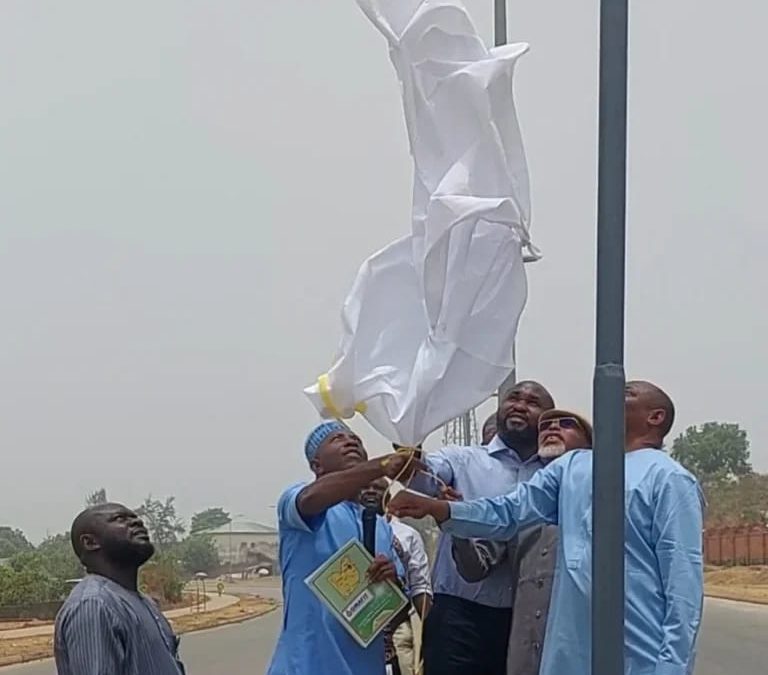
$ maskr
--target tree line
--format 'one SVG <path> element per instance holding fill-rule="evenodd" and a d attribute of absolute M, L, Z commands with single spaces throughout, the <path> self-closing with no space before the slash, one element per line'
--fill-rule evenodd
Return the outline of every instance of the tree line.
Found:
<path fill-rule="evenodd" d="M 753 469 L 747 432 L 734 423 L 709 422 L 689 428 L 674 440 L 670 454 L 697 477 L 701 484 L 707 501 L 706 527 L 752 525 L 768 525 L 768 474 L 761 474 Z M 172 602 L 179 599 L 185 580 L 198 572 L 211 573 L 219 568 L 218 552 L 205 531 L 229 524 L 231 515 L 220 507 L 209 508 L 193 515 L 188 532 L 176 511 L 174 497 L 158 499 L 149 495 L 136 510 L 144 521 L 157 547 L 157 554 L 142 570 L 143 589 L 162 601 Z M 83 570 L 72 550 L 68 532 L 50 536 L 34 547 L 19 529 L 8 526 L 0 527 L 0 565 L 0 606 L 52 601 L 64 598 L 74 580 L 82 576 Z M 421 523 L 414 523 L 421 531 L 432 554 L 436 543 L 437 529 Z M 106 490 L 102 488 L 87 496 L 86 502 L 88 506 L 107 502 Z"/>
<path fill-rule="evenodd" d="M 227 524 L 231 521 L 230 514 L 220 507 L 210 508 L 195 514 L 192 518 L 188 534 L 183 522 L 177 515 L 174 496 L 156 500 L 150 494 L 136 510 L 143 520 L 157 549 L 155 556 L 143 567 L 140 581 L 143 590 L 164 603 L 172 603 L 179 600 L 186 580 L 199 572 L 212 573 L 218 570 L 220 563 L 217 551 L 210 537 L 204 532 Z M 33 545 L 19 529 L 8 526 L 0 526 L 0 562 L 0 598 L 0 606 L 19 605 L 57 601 L 64 598 L 75 580 L 80 579 L 84 572 L 72 549 L 69 532 L 49 536 L 37 546 Z M 106 490 L 102 488 L 86 496 L 86 507 L 108 502 Z"/>
<path fill-rule="evenodd" d="M 672 456 L 695 475 L 701 484 L 707 501 L 706 527 L 720 527 L 750 525 L 768 525 L 768 474 L 757 473 L 751 464 L 750 445 L 747 433 L 738 424 L 710 422 L 697 426 L 690 427 L 676 438 L 672 446 Z"/>

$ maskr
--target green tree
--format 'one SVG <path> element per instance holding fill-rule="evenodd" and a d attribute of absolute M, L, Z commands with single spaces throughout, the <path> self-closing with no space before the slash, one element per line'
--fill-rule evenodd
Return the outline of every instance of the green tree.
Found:
<path fill-rule="evenodd" d="M 0 559 L 10 558 L 18 553 L 32 550 L 33 546 L 27 539 L 21 530 L 5 526 L 0 526 Z"/>
<path fill-rule="evenodd" d="M 67 580 L 82 578 L 84 570 L 72 547 L 70 534 L 66 532 L 46 538 L 37 548 L 36 552 L 44 558 L 47 571 L 56 578 Z"/>
<path fill-rule="evenodd" d="M 140 507 L 136 509 L 136 513 L 142 518 L 155 544 L 160 548 L 175 544 L 179 541 L 179 537 L 184 533 L 185 529 L 177 515 L 174 502 L 174 497 L 167 497 L 165 501 L 154 499 L 149 495 Z"/>
<path fill-rule="evenodd" d="M 705 487 L 735 480 L 752 472 L 747 433 L 736 424 L 711 422 L 689 428 L 674 440 L 671 456 L 695 474 Z"/>
<path fill-rule="evenodd" d="M 191 576 L 198 572 L 204 572 L 209 574 L 217 570 L 220 564 L 218 553 L 211 537 L 204 534 L 195 534 L 180 542 L 174 550 L 183 570 L 187 575 Z"/>
<path fill-rule="evenodd" d="M 179 563 L 172 547 L 167 550 L 156 553 L 151 560 L 140 569 L 139 584 L 141 590 L 164 606 L 168 604 L 177 602 L 181 599 L 184 583 Z"/>
<path fill-rule="evenodd" d="M 66 581 L 80 578 L 83 572 L 82 567 L 73 553 L 68 534 L 61 534 L 46 539 L 37 549 L 24 551 L 13 556 L 6 567 L 0 569 L 0 604 L 22 604 L 60 600 L 66 595 L 68 588 Z"/>
<path fill-rule="evenodd" d="M 734 481 L 727 481 L 711 484 L 705 489 L 707 498 L 706 518 L 708 527 L 719 526 L 734 526 L 759 524 L 764 525 L 768 524 L 768 475 L 754 473 L 750 473 Z"/>
<path fill-rule="evenodd" d="M 80 578 L 83 574 L 83 569 L 81 564 L 74 554 L 69 539 L 69 535 L 65 533 L 46 538 L 35 550 L 20 553 L 9 560 L 10 567 L 19 572 L 26 570 L 38 570 L 48 577 L 60 581 L 65 581 Z"/>
<path fill-rule="evenodd" d="M 47 602 L 63 599 L 67 592 L 67 586 L 63 581 L 52 578 L 39 566 L 26 566 L 19 569 L 12 565 L 5 567 L 0 567 L 0 605 L 20 605 L 38 602 Z"/>
<path fill-rule="evenodd" d="M 108 503 L 108 497 L 107 499 L 106 489 L 102 487 L 96 491 L 88 495 L 86 499 L 86 507 L 90 507 L 102 504 Z"/>
<path fill-rule="evenodd" d="M 218 528 L 231 522 L 230 513 L 219 507 L 212 507 L 204 510 L 193 515 L 191 520 L 190 533 L 195 534 L 202 531 Z"/>

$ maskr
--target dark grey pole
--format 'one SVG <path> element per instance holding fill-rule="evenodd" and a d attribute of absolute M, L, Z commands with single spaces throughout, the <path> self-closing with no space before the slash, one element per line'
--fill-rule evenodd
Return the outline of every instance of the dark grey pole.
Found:
<path fill-rule="evenodd" d="M 507 13 L 506 0 L 494 0 L 494 37 L 495 45 L 499 46 L 507 44 Z M 512 371 L 502 384 L 499 390 L 499 401 L 503 400 L 507 392 L 515 386 L 516 382 L 516 353 L 513 345 L 513 360 L 515 365 Z"/>
<path fill-rule="evenodd" d="M 595 430 L 593 489 L 592 646 L 592 675 L 619 675 L 624 673 L 624 462 L 624 365 L 625 245 L 626 166 L 628 28 L 628 0 L 600 0 L 600 59 L 598 180 L 596 364 L 594 378 L 594 408 Z"/>
<path fill-rule="evenodd" d="M 495 4 L 494 9 L 494 29 L 495 45 L 498 46 L 507 44 L 507 15 L 506 0 L 494 0 Z"/>
<path fill-rule="evenodd" d="M 472 412 L 466 412 L 461 419 L 461 429 L 462 443 L 467 447 L 473 445 L 474 440 L 472 437 Z"/>

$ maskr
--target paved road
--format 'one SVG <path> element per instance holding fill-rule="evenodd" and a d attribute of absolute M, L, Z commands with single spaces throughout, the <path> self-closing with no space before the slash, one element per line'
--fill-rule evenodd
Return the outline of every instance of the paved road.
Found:
<path fill-rule="evenodd" d="M 768 671 L 768 607 L 764 606 L 735 603 L 723 600 L 707 599 L 704 620 L 699 642 L 696 675 L 765 675 Z"/>
<path fill-rule="evenodd" d="M 765 675 L 768 670 L 768 608 L 744 605 L 716 600 L 707 600 L 704 625 L 700 641 L 697 675 Z M 273 612 L 268 616 L 235 626 L 222 628 L 184 636 L 182 640 L 182 657 L 190 675 L 262 675 L 265 671 L 280 624 L 280 612 Z M 55 669 L 51 661 L 2 669 L 2 675 L 55 675 Z"/>

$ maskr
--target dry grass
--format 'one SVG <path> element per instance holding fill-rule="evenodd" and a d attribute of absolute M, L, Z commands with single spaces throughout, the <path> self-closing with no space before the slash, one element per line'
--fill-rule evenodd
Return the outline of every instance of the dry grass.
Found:
<path fill-rule="evenodd" d="M 37 636 L 15 639 L 6 639 L 0 640 L 0 666 L 9 665 L 51 657 L 53 653 L 53 636 Z"/>
<path fill-rule="evenodd" d="M 762 604 L 768 604 L 768 566 L 757 566 L 753 567 L 734 567 L 720 568 L 708 567 L 705 572 L 705 591 L 708 596 L 732 600 L 750 602 Z"/>
<path fill-rule="evenodd" d="M 0 621 L 0 631 L 21 629 L 41 626 L 50 625 L 54 622 L 45 620 L 33 619 L 26 620 L 6 620 Z"/>
<path fill-rule="evenodd" d="M 13 630 L 51 625 L 55 622 L 52 621 L 33 619 L 25 620 L 4 620 L 0 621 L 0 631 Z M 171 603 L 162 603 L 161 610 L 166 611 L 190 607 L 195 604 L 196 598 L 195 593 L 184 593 L 179 601 Z"/>
<path fill-rule="evenodd" d="M 276 601 L 252 596 L 242 596 L 237 604 L 212 612 L 188 615 L 176 618 L 171 621 L 176 632 L 180 634 L 236 623 L 260 616 L 274 609 L 277 605 Z M 15 639 L 0 639 L 0 666 L 9 665 L 47 658 L 53 656 L 53 636 L 35 636 Z"/>
<path fill-rule="evenodd" d="M 265 614 L 273 609 L 278 605 L 275 601 L 255 596 L 242 596 L 237 604 L 213 612 L 190 614 L 172 619 L 171 622 L 176 632 L 181 634 L 241 622 Z"/>

